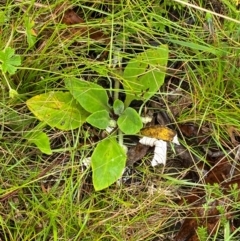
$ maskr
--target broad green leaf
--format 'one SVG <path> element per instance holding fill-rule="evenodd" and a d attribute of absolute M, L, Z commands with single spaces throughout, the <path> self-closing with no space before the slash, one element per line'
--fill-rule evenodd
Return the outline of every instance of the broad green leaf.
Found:
<path fill-rule="evenodd" d="M 143 126 L 141 119 L 138 113 L 133 108 L 129 107 L 127 107 L 121 116 L 118 118 L 117 123 L 121 131 L 122 131 L 126 134 L 134 134 L 138 133 Z"/>
<path fill-rule="evenodd" d="M 137 55 L 136 58 L 131 59 L 125 69 L 123 75 L 123 85 L 126 92 L 125 106 L 129 106 L 132 100 L 147 100 L 153 96 L 158 90 L 164 82 L 166 70 L 166 66 L 168 61 L 168 45 L 162 45 L 158 47 L 159 48 L 146 50 L 146 51 Z"/>
<path fill-rule="evenodd" d="M 14 74 L 18 68 L 16 67 L 21 65 L 21 59 L 19 55 L 15 55 L 15 50 L 10 47 L 7 47 L 7 48 L 1 51 L 0 52 L 0 68 L 4 73 L 8 72 L 10 74 Z"/>
<path fill-rule="evenodd" d="M 123 113 L 124 109 L 124 104 L 121 100 L 117 99 L 114 101 L 113 107 L 114 113 L 117 115 L 121 115 Z"/>
<path fill-rule="evenodd" d="M 119 145 L 114 137 L 106 139 L 105 139 L 100 142 L 99 143 L 95 149 L 92 155 L 91 159 L 91 163 L 93 175 L 93 184 L 96 191 L 98 191 L 104 189 L 108 187 L 119 179 L 121 176 L 125 167 L 126 161 L 126 155 L 122 147 Z"/>
<path fill-rule="evenodd" d="M 34 144 L 38 147 L 41 152 L 49 155 L 52 154 L 52 150 L 51 150 L 49 138 L 44 132 L 40 131 L 34 131 L 33 133 L 29 133 L 24 136 L 29 142 Z"/>
<path fill-rule="evenodd" d="M 95 112 L 89 116 L 88 117 L 86 120 L 88 123 L 97 128 L 102 129 L 106 129 L 109 124 L 110 119 L 109 114 L 106 110 L 101 110 L 103 111 L 99 111 Z"/>
<path fill-rule="evenodd" d="M 70 79 L 65 79 L 65 83 L 66 87 L 71 93 L 75 99 L 79 102 L 84 109 L 91 113 L 102 110 L 105 110 L 109 112 L 110 110 L 108 103 L 108 98 L 107 93 L 105 89 L 99 85 L 94 83 L 85 81 L 76 78 L 72 78 Z"/>
<path fill-rule="evenodd" d="M 87 117 L 88 117 L 89 113 L 84 110 L 73 98 L 69 92 L 62 92 L 50 92 L 32 97 L 31 99 L 27 100 L 27 106 L 36 117 L 41 121 L 46 122 L 50 127 L 55 127 L 61 130 L 71 130 L 79 127 L 85 122 Z"/>

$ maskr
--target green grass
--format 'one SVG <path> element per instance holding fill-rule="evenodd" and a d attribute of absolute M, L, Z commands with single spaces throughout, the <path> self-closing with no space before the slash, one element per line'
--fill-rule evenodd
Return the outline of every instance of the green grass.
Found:
<path fill-rule="evenodd" d="M 226 7 L 222 13 L 226 18 L 221 20 L 216 16 L 211 16 L 215 32 L 212 36 L 207 28 L 206 13 L 189 5 L 184 6 L 167 0 L 160 7 L 156 1 L 108 1 L 104 4 L 94 1 L 69 1 L 85 19 L 86 25 L 99 29 L 111 37 L 107 45 L 91 39 L 87 36 L 68 35 L 68 27 L 60 23 L 61 13 L 55 13 L 56 6 L 64 5 L 65 1 L 8 1 L 4 4 L 0 3 L 0 51 L 9 45 L 22 57 L 22 63 L 15 75 L 6 75 L 11 87 L 19 92 L 17 98 L 9 98 L 9 90 L 4 76 L 0 70 L 0 211 L 0 240 L 22 240 L 105 240 L 173 240 L 178 231 L 180 223 L 194 207 L 188 203 L 179 204 L 180 197 L 189 196 L 196 188 L 205 195 L 207 208 L 211 208 L 211 199 L 220 200 L 223 214 L 219 221 L 215 232 L 211 237 L 204 227 L 198 226 L 199 240 L 238 240 L 239 227 L 231 231 L 231 218 L 239 223 L 239 191 L 235 190 L 228 193 L 219 193 L 206 184 L 199 164 L 206 167 L 209 161 L 206 153 L 209 148 L 223 151 L 231 168 L 235 165 L 235 179 L 239 178 L 239 161 L 235 157 L 239 142 L 240 84 L 239 79 L 240 27 L 230 18 L 240 21 L 239 13 L 236 9 L 234 1 L 218 1 Z M 64 77 L 82 77 L 90 81 L 101 83 L 108 88 L 118 75 L 110 64 L 116 47 L 122 48 L 123 66 L 135 53 L 151 47 L 152 42 L 156 44 L 169 43 L 170 54 L 168 74 L 165 84 L 151 102 L 161 103 L 160 108 L 167 111 L 176 129 L 183 123 L 194 123 L 204 130 L 204 138 L 210 138 L 209 142 L 200 144 L 196 143 L 197 136 L 190 138 L 180 135 L 181 143 L 199 161 L 187 167 L 180 166 L 170 171 L 170 167 L 152 169 L 149 165 L 152 156 L 150 152 L 135 169 L 135 178 L 140 181 L 129 184 L 115 185 L 101 192 L 95 192 L 92 185 L 90 168 L 83 168 L 82 160 L 92 154 L 99 131 L 84 127 L 71 131 L 61 131 L 45 126 L 44 131 L 50 138 L 53 155 L 45 155 L 24 139 L 24 135 L 36 127 L 39 122 L 29 111 L 26 105 L 26 100 L 39 94 L 59 90 L 66 90 L 63 81 Z M 27 41 L 25 20 L 29 18 L 34 22 L 33 29 L 36 33 L 37 44 L 31 48 Z M 172 111 L 180 102 L 178 97 L 171 101 L 170 96 L 179 94 L 186 96 L 190 103 L 176 113 Z M 166 9 L 173 4 L 180 20 L 174 21 Z M 110 50 L 110 58 L 101 60 L 91 57 L 102 54 L 106 50 Z M 197 183 L 187 174 L 194 173 L 200 177 Z M 196 22 L 192 25 L 186 24 L 186 17 L 190 21 L 193 16 Z M 204 1 L 198 0 L 194 4 L 206 8 Z M 169 160 L 179 161 L 170 150 Z M 157 113 L 159 109 L 151 107 L 148 102 L 147 107 Z M 234 129 L 236 141 L 229 133 Z M 100 14 L 100 18 L 94 18 L 95 14 Z M 186 10 L 191 16 L 183 15 Z"/>

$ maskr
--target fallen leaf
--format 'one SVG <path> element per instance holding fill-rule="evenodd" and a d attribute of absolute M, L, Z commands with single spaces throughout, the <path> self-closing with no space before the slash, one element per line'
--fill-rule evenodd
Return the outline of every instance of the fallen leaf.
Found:
<path fill-rule="evenodd" d="M 228 182 L 224 182 L 229 178 L 231 168 L 231 164 L 227 158 L 220 158 L 214 163 L 216 163 L 210 170 L 207 174 L 205 178 L 205 183 L 213 185 L 215 183 L 219 184 L 219 188 L 223 194 L 223 198 L 216 198 L 213 193 L 210 197 L 214 200 L 207 205 L 207 210 L 205 205 L 206 195 L 203 189 L 200 193 L 198 189 L 192 191 L 190 196 L 186 197 L 183 203 L 194 204 L 191 208 L 187 216 L 182 225 L 174 240 L 175 241 L 200 241 L 196 232 L 198 227 L 206 227 L 207 229 L 208 235 L 214 235 L 217 230 L 219 222 L 221 221 L 222 215 L 219 211 L 218 207 L 224 205 L 225 207 L 225 217 L 227 220 L 234 219 L 229 214 L 233 210 L 230 210 L 231 206 L 228 202 L 230 202 L 225 197 L 231 195 L 231 189 L 233 185 L 237 185 L 236 190 L 238 190 L 240 186 L 240 178 Z M 238 199 L 240 198 L 238 195 Z M 178 204 L 181 205 L 181 203 Z"/>
<path fill-rule="evenodd" d="M 84 23 L 84 20 L 79 16 L 71 9 L 69 9 L 65 11 L 61 21 L 62 23 L 68 25 L 72 25 L 82 23 Z"/>
<path fill-rule="evenodd" d="M 77 25 L 73 27 L 67 29 L 70 35 L 76 35 L 78 34 L 87 38 L 90 37 L 91 39 L 105 43 L 108 43 L 109 41 L 109 36 L 103 33 L 104 32 L 98 29 L 89 27 L 84 19 L 79 16 L 73 9 L 68 9 L 66 10 L 65 10 L 61 18 L 61 23 L 64 24 L 71 26 L 72 25 Z M 61 9 L 57 9 L 55 13 L 59 13 Z M 70 36 L 65 36 L 68 37 Z"/>
<path fill-rule="evenodd" d="M 193 97 L 189 94 L 185 94 L 187 95 L 184 95 L 177 100 L 174 104 L 174 105 L 169 107 L 171 111 L 171 112 L 175 117 L 178 116 L 184 111 L 193 103 L 192 98 Z"/>
<path fill-rule="evenodd" d="M 210 204 L 209 204 L 207 209 L 203 206 L 204 202 L 200 201 L 199 203 L 192 208 L 192 211 L 190 211 L 188 216 L 193 217 L 195 218 L 185 219 L 185 220 L 180 230 L 174 240 L 175 241 L 200 241 L 200 240 L 196 232 L 197 228 L 200 227 L 206 227 L 207 229 L 208 234 L 209 234 L 213 235 L 217 230 L 218 224 L 220 221 L 221 216 L 217 208 L 220 204 L 220 201 L 214 201 Z"/>
<path fill-rule="evenodd" d="M 227 131 L 230 137 L 231 141 L 234 146 L 236 146 L 240 143 L 235 139 L 238 138 L 240 137 L 240 131 L 235 128 L 236 127 L 230 126 L 227 128 Z"/>
<path fill-rule="evenodd" d="M 196 125 L 192 123 L 185 123 L 183 124 L 179 124 L 179 127 L 183 135 L 189 138 L 196 137 L 198 136 L 199 132 L 199 127 Z"/>
<path fill-rule="evenodd" d="M 140 143 L 136 143 L 138 144 L 134 146 L 129 149 L 127 155 L 127 166 L 131 166 L 136 162 L 141 159 L 146 155 L 148 150 L 149 150 L 150 147 L 142 144 Z"/>

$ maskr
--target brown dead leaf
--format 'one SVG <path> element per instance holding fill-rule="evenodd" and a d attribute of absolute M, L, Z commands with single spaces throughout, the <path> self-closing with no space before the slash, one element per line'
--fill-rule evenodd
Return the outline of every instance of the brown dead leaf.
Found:
<path fill-rule="evenodd" d="M 198 235 L 197 235 L 196 231 L 198 227 L 206 227 L 209 235 L 210 234 L 212 235 L 216 232 L 221 216 L 218 210 L 217 211 L 217 207 L 219 204 L 220 206 L 219 201 L 213 201 L 209 206 L 207 209 L 203 206 L 204 202 L 199 202 L 197 207 L 196 205 L 189 214 L 189 216 L 194 218 L 192 218 L 186 219 L 183 224 L 180 230 L 175 238 L 175 241 L 199 241 Z"/>
<path fill-rule="evenodd" d="M 227 129 L 227 131 L 230 137 L 231 141 L 234 146 L 236 146 L 240 143 L 236 140 L 236 137 L 240 137 L 240 130 L 238 130 L 234 127 L 233 126 L 229 126 Z"/>
<path fill-rule="evenodd" d="M 179 98 L 176 102 L 175 104 L 174 102 L 174 106 L 171 106 L 169 107 L 174 117 L 179 116 L 180 112 L 181 113 L 193 103 L 192 98 L 190 94 L 187 94 Z"/>
<path fill-rule="evenodd" d="M 141 159 L 145 156 L 146 156 L 147 152 L 148 151 L 150 147 L 146 145 L 144 145 L 138 142 L 134 147 L 132 147 L 128 150 L 127 157 L 127 166 L 131 166 L 132 165 L 137 161 Z"/>
<path fill-rule="evenodd" d="M 84 20 L 80 17 L 71 9 L 67 9 L 64 13 L 64 14 L 61 21 L 62 23 L 68 25 L 72 25 L 77 24 L 84 23 Z"/>
<path fill-rule="evenodd" d="M 70 38 L 77 35 L 92 39 L 103 43 L 108 43 L 109 41 L 109 36 L 107 35 L 102 31 L 98 29 L 94 28 L 88 26 L 85 20 L 78 15 L 73 9 L 69 9 L 62 11 L 62 8 L 57 8 L 56 13 L 62 12 L 64 13 L 60 14 L 60 19 L 61 23 L 70 26 L 72 26 L 67 29 L 68 30 L 68 34 L 64 34 L 66 35 L 63 37 Z M 75 25 L 73 26 L 70 25 Z"/>
<path fill-rule="evenodd" d="M 211 184 L 218 183 L 220 189 L 224 195 L 220 198 L 214 199 L 213 195 L 213 202 L 204 207 L 205 201 L 205 194 L 203 189 L 199 194 L 199 190 L 193 190 L 191 195 L 185 198 L 185 202 L 189 204 L 195 203 L 187 215 L 189 218 L 185 219 L 183 223 L 181 228 L 175 237 L 174 241 L 199 241 L 196 231 L 198 227 L 206 227 L 209 235 L 214 235 L 217 229 L 219 223 L 222 216 L 217 208 L 222 205 L 226 206 L 225 214 L 226 212 L 225 218 L 228 220 L 232 218 L 228 213 L 230 213 L 228 206 L 231 207 L 224 198 L 225 195 L 228 195 L 233 185 L 236 184 L 238 189 L 240 186 L 240 178 L 227 182 L 225 182 L 229 177 L 231 166 L 230 161 L 226 158 L 219 158 L 216 163 L 209 171 L 206 176 L 205 181 L 206 184 Z"/>
<path fill-rule="evenodd" d="M 220 158 L 220 160 L 218 161 L 216 161 L 216 165 L 213 166 L 207 174 L 205 178 L 205 182 L 209 184 L 213 184 L 216 183 L 220 184 L 225 180 L 226 180 L 230 177 L 230 173 L 231 167 L 229 160 L 226 158 Z"/>
<path fill-rule="evenodd" d="M 180 124 L 179 127 L 184 136 L 189 137 L 187 138 L 197 137 L 199 132 L 199 127 L 196 125 L 192 123 L 186 123 L 184 124 Z"/>

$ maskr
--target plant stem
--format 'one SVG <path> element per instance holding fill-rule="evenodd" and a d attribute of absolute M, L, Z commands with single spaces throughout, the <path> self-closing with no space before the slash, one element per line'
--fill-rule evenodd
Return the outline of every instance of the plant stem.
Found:
<path fill-rule="evenodd" d="M 7 77 L 3 71 L 2 73 L 4 78 L 7 85 L 10 91 L 12 89 L 11 84 L 13 83 L 10 84 Z"/>
<path fill-rule="evenodd" d="M 114 97 L 113 95 L 114 101 L 118 99 L 119 99 L 119 95 L 120 81 L 119 83 L 118 79 L 115 78 L 114 83 Z M 118 131 L 118 141 L 119 145 L 123 146 L 123 134 L 121 130 L 119 128 Z"/>
<path fill-rule="evenodd" d="M 114 85 L 114 94 L 113 99 L 114 97 L 114 101 L 118 99 L 119 97 L 119 90 L 120 84 L 118 80 L 116 79 L 115 78 Z"/>

